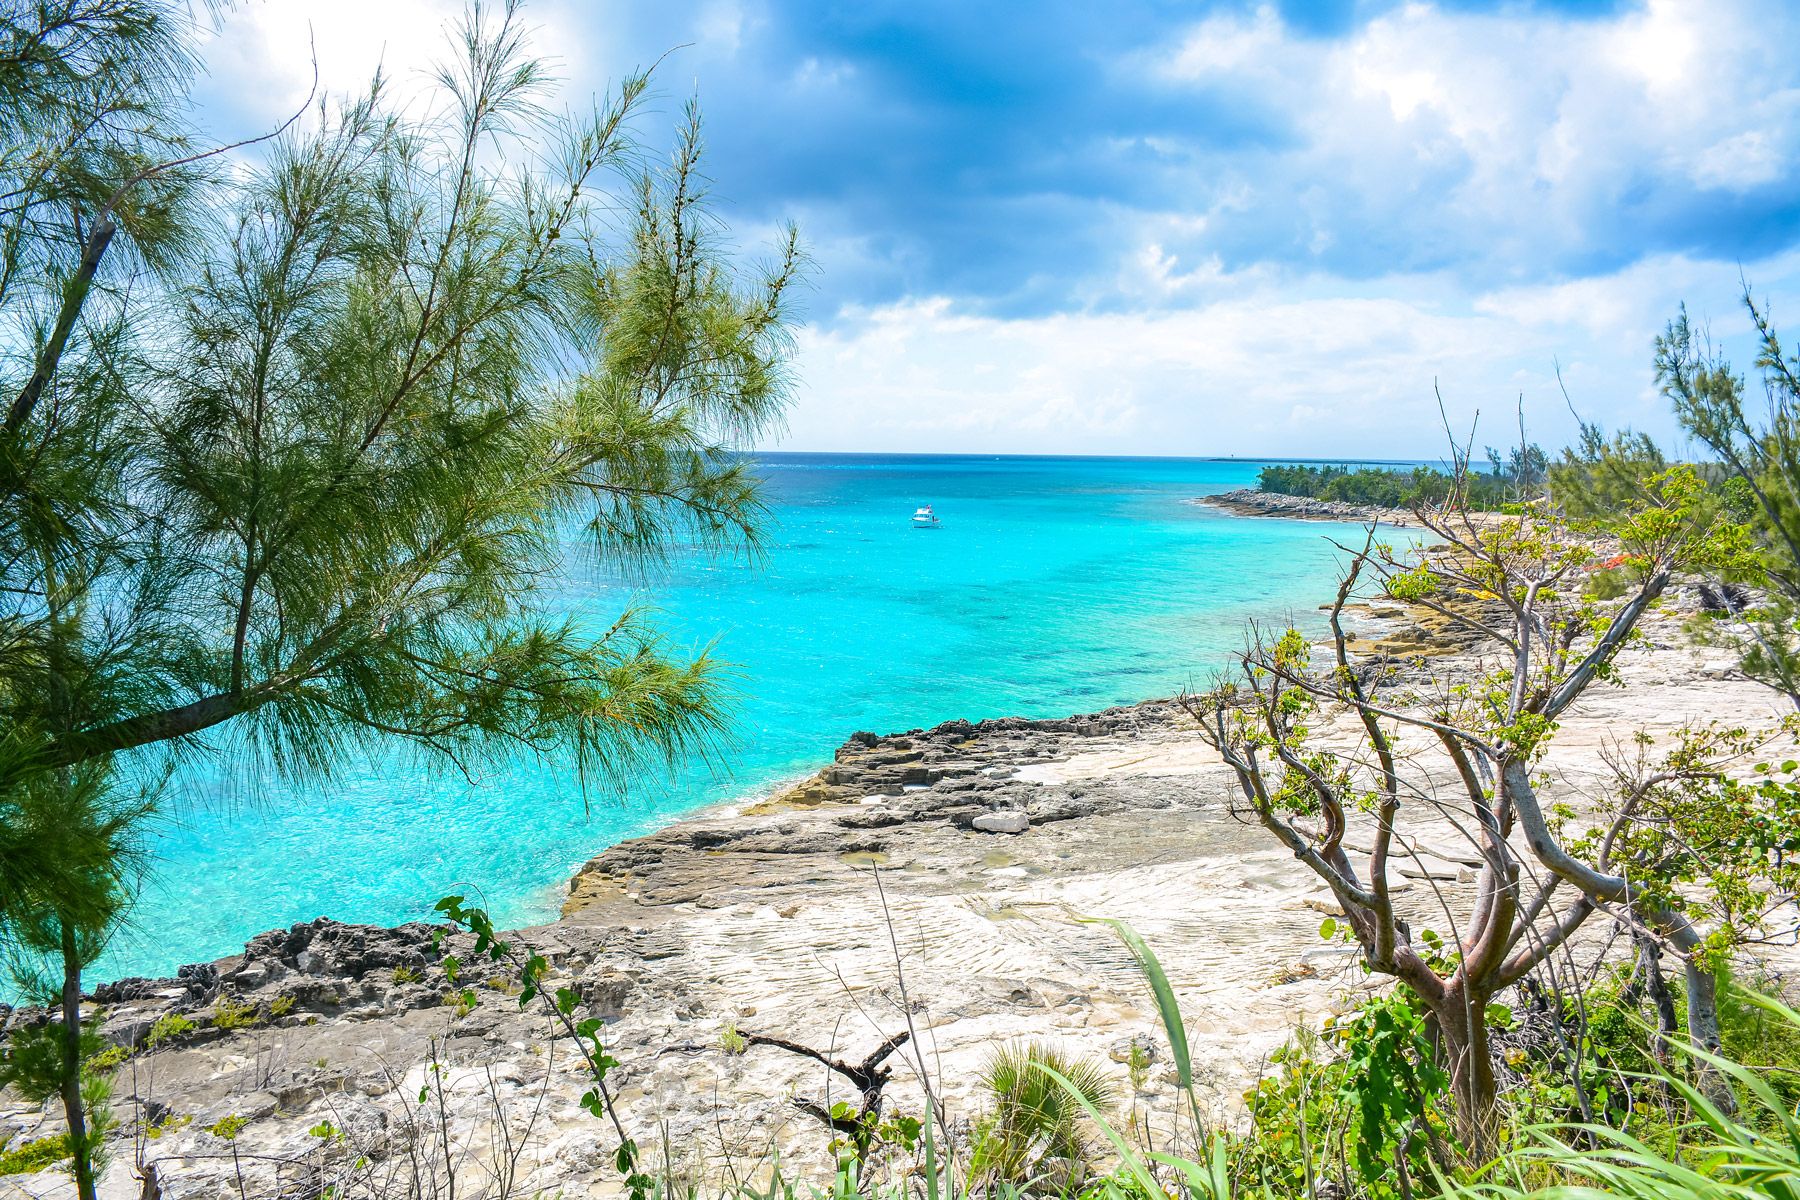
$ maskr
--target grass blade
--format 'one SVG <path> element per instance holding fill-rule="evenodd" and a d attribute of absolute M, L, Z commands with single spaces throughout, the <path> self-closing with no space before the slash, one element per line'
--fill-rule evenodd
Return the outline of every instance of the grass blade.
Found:
<path fill-rule="evenodd" d="M 1193 1084 L 1191 1060 L 1183 1021 L 1173 989 L 1158 959 L 1140 935 L 1121 919 L 1077 916 L 1077 921 L 1087 924 L 1102 924 L 1111 927 L 1131 952 L 1151 985 L 1170 1046 L 1173 1060 L 1177 1069 L 1179 1086 L 1185 1091 L 1191 1091 Z"/>

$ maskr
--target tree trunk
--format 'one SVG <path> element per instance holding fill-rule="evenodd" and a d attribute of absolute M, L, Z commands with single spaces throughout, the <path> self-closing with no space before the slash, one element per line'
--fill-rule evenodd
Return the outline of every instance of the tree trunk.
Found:
<path fill-rule="evenodd" d="M 1673 1000 L 1661 967 L 1659 946 L 1655 937 L 1639 932 L 1635 937 L 1638 947 L 1641 969 L 1644 973 L 1647 995 L 1654 1005 L 1657 1015 L 1658 1036 L 1653 1039 L 1653 1049 L 1658 1060 L 1666 1065 L 1670 1060 L 1669 1040 L 1676 1031 L 1676 1015 Z"/>
<path fill-rule="evenodd" d="M 1469 1161 L 1479 1164 L 1487 1162 L 1493 1145 L 1497 1114 L 1497 1086 L 1485 1013 L 1486 1001 L 1458 986 L 1450 987 L 1434 1011 L 1451 1080 L 1459 1134 Z"/>
<path fill-rule="evenodd" d="M 74 1176 L 80 1200 L 96 1200 L 92 1147 L 88 1145 L 88 1130 L 81 1091 L 82 1071 L 81 1038 L 81 960 L 74 926 L 65 920 L 61 929 L 63 972 L 61 1003 L 63 1026 L 63 1069 L 60 1090 L 67 1124 Z"/>
<path fill-rule="evenodd" d="M 60 362 L 65 346 L 89 294 L 101 262 L 117 229 L 108 211 L 102 210 L 91 225 L 76 272 L 65 285 L 60 309 L 47 342 L 40 352 L 31 377 L 9 407 L 3 428 L 7 435 L 18 433 L 32 413 Z"/>
<path fill-rule="evenodd" d="M 1690 955 L 1685 972 L 1687 996 L 1687 1023 L 1690 1043 L 1699 1050 L 1716 1055 L 1722 1050 L 1717 1003 L 1717 981 L 1713 973 L 1705 969 Z M 1738 1104 L 1725 1075 L 1707 1062 L 1695 1061 L 1697 1080 L 1704 1094 L 1722 1111 L 1729 1114 L 1737 1112 Z"/>

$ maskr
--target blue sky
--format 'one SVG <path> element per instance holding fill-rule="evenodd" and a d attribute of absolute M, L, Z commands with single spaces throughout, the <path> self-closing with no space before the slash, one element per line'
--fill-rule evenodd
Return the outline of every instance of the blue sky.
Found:
<path fill-rule="evenodd" d="M 1571 432 L 1555 369 L 1585 415 L 1674 437 L 1648 369 L 1650 339 L 1684 299 L 1743 360 L 1740 273 L 1783 314 L 1800 283 L 1800 64 L 1800 10 L 1780 0 L 1492 3 L 809 3 L 793 0 L 639 3 L 538 0 L 528 14 L 577 98 L 676 46 L 659 73 L 660 106 L 639 128 L 654 147 L 691 91 L 707 113 L 710 171 L 721 210 L 748 251 L 787 218 L 799 221 L 817 262 L 799 341 L 800 390 L 784 448 L 1281 455 L 1424 455 L 1438 452 L 1436 388 L 1459 425 L 1480 418 L 1492 441 L 1508 435 L 1521 403 L 1534 435 L 1555 443 Z M 404 86 L 440 53 L 449 0 L 249 0 L 213 38 L 201 99 L 217 134 L 254 130 L 305 95 L 309 26 L 330 88 L 352 88 L 380 61 Z"/>

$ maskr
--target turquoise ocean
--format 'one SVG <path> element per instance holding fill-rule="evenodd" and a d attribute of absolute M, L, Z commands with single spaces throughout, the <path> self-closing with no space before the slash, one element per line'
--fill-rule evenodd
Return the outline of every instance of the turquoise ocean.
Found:
<path fill-rule="evenodd" d="M 331 780 L 295 786 L 220 753 L 187 764 L 166 793 L 168 812 L 148 845 L 152 868 L 134 913 L 89 976 L 157 975 L 236 951 L 251 934 L 323 915 L 354 922 L 394 923 L 427 917 L 438 896 L 474 889 L 508 926 L 552 918 L 569 875 L 592 854 L 701 807 L 763 792 L 815 769 L 855 730 L 893 732 L 956 718 L 1069 715 L 1201 685 L 1226 662 L 1251 617 L 1319 626 L 1318 604 L 1329 597 L 1343 525 L 1235 517 L 1187 500 L 1252 484 L 1262 463 L 1235 460 L 768 454 L 760 456 L 774 519 L 759 564 L 681 556 L 649 579 L 619 579 L 577 548 L 549 601 L 602 627 L 630 602 L 648 603 L 678 646 L 706 646 L 737 667 L 736 739 L 714 756 L 583 795 L 567 765 L 520 762 L 471 782 L 452 769 L 399 754 L 345 763 Z M 909 515 L 921 504 L 934 504 L 942 528 L 912 529 Z"/>

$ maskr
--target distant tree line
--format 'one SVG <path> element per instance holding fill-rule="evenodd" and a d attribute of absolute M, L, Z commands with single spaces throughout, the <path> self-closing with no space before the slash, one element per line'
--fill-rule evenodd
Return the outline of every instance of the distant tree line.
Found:
<path fill-rule="evenodd" d="M 1390 467 L 1291 464 L 1265 467 L 1258 475 L 1258 489 L 1264 492 L 1399 509 L 1420 502 L 1440 503 L 1450 496 L 1455 480 L 1451 473 L 1428 466 Z M 1549 468 L 1548 455 L 1533 443 L 1504 453 L 1491 447 L 1487 451 L 1490 472 L 1467 471 L 1464 502 L 1474 509 L 1493 509 L 1542 495 Z"/>

